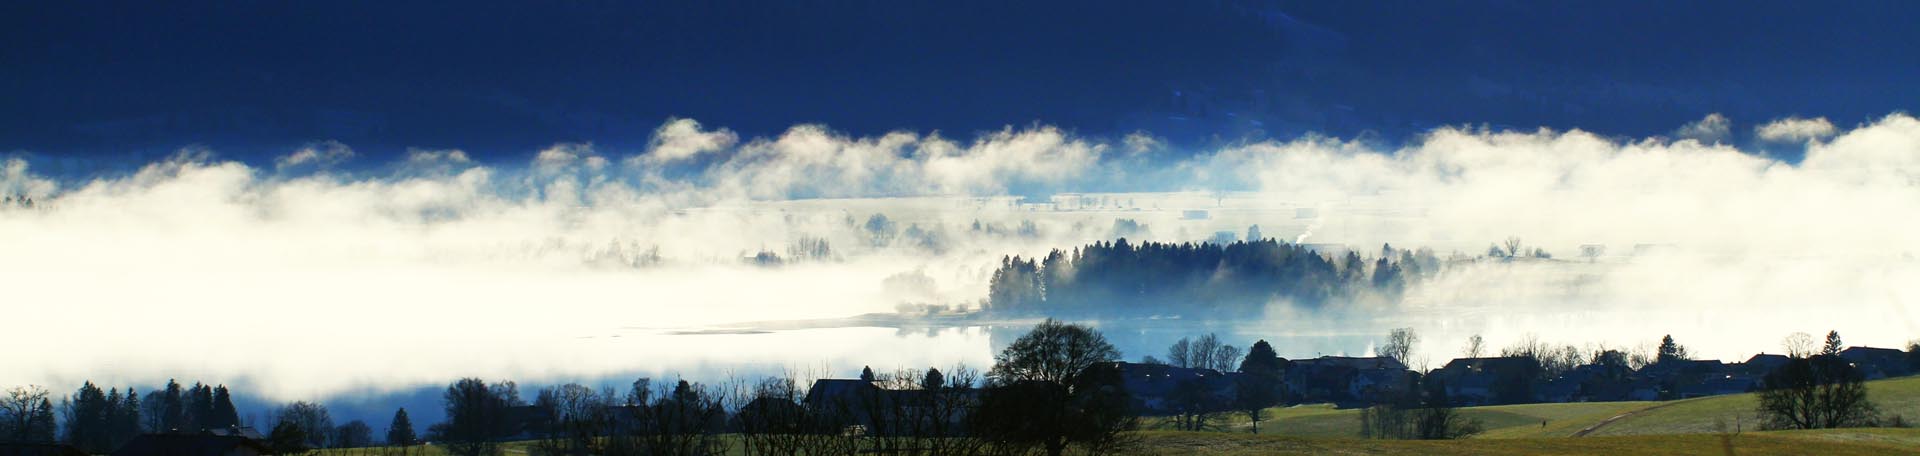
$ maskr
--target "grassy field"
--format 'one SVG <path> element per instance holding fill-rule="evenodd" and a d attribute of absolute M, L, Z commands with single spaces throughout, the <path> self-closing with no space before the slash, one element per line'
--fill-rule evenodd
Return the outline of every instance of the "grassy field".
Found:
<path fill-rule="evenodd" d="M 1734 435 L 1703 434 L 1568 438 L 1477 439 L 1453 441 L 1406 441 L 1339 439 L 1266 435 L 1150 431 L 1143 433 L 1138 454 L 1167 455 L 1227 455 L 1351 454 L 1402 455 L 1429 455 L 1650 454 L 1829 455 L 1875 455 L 1920 454 L 1920 429 L 1853 429 L 1816 431 L 1750 432 Z"/>
<path fill-rule="evenodd" d="M 1754 394 L 1741 394 L 1667 402 L 1612 402 L 1529 404 L 1460 408 L 1462 415 L 1482 422 L 1485 432 L 1474 437 L 1480 439 L 1501 439 L 1568 436 L 1617 416 L 1626 415 L 1593 431 L 1590 436 L 1717 433 L 1723 424 L 1727 430 L 1753 431 L 1758 429 Z M 1334 409 L 1325 403 L 1270 409 L 1260 425 L 1260 435 L 1329 438 L 1354 437 L 1359 432 L 1358 409 Z M 1901 415 L 1911 422 L 1920 419 L 1920 376 L 1867 382 L 1870 398 L 1879 406 L 1883 417 Z M 1232 414 L 1219 422 L 1223 430 L 1244 432 L 1251 428 L 1245 414 Z M 1145 419 L 1144 428 L 1152 430 L 1173 430 L 1172 423 L 1165 418 L 1152 417 Z"/>
<path fill-rule="evenodd" d="M 1462 416 L 1481 421 L 1486 431 L 1475 438 L 1564 437 L 1610 417 L 1660 404 L 1656 402 L 1604 402 L 1599 403 L 1531 404 L 1461 408 Z M 1336 409 L 1326 403 L 1289 407 L 1268 409 L 1266 420 L 1260 422 L 1260 434 L 1299 437 L 1343 438 L 1356 436 L 1359 430 L 1358 409 Z M 1243 432 L 1252 429 L 1245 414 L 1237 414 L 1220 421 L 1219 425 L 1225 429 Z M 1172 423 L 1165 418 L 1154 417 L 1144 420 L 1146 429 L 1173 430 Z"/>
<path fill-rule="evenodd" d="M 1754 393 L 1701 398 L 1670 402 L 1665 406 L 1638 412 L 1609 424 L 1593 432 L 1592 436 L 1709 433 L 1717 432 L 1723 422 L 1730 429 L 1752 430 L 1758 427 L 1756 411 L 1757 401 Z M 1869 399 L 1878 406 L 1882 417 L 1900 415 L 1910 422 L 1920 417 L 1920 376 L 1867 382 Z"/>

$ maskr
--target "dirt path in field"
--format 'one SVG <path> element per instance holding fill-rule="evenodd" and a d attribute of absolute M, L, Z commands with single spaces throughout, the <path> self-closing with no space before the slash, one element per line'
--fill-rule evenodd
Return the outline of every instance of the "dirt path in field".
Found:
<path fill-rule="evenodd" d="M 1610 417 L 1600 422 L 1573 433 L 1570 437 L 1584 437 L 1618 420 L 1632 416 L 1636 414 L 1653 410 L 1677 404 L 1686 401 L 1669 401 L 1661 404 L 1631 411 Z"/>

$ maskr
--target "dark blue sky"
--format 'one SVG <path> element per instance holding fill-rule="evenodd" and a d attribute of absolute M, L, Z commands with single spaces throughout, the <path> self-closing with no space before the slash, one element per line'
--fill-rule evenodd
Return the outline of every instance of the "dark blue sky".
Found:
<path fill-rule="evenodd" d="M 1114 137 L 1142 129 L 1195 148 L 1243 138 L 1292 137 L 1313 130 L 1347 137 L 1372 131 L 1392 141 L 1443 124 L 1579 128 L 1615 135 L 1657 135 L 1712 112 L 1726 113 L 1740 130 L 1786 115 L 1827 116 L 1843 127 L 1920 103 L 1920 2 L 1701 2 L 1130 2 L 709 2 L 242 2 L 6 2 L 0 9 L 0 149 L 48 156 L 151 157 L 194 143 L 249 160 L 280 154 L 304 142 L 336 139 L 376 158 L 412 147 L 463 149 L 482 158 L 517 159 L 556 141 L 590 141 L 613 150 L 641 148 L 653 128 L 670 116 L 689 117 L 751 136 L 775 134 L 796 123 L 823 123 L 853 135 L 908 129 L 963 137 L 1008 125 L 1054 124 L 1084 135 Z"/>

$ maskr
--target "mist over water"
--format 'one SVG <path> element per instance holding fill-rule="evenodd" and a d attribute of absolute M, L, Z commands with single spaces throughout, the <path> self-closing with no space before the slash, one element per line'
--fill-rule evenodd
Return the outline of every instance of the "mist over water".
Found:
<path fill-rule="evenodd" d="M 228 384 L 263 401 L 315 399 L 346 404 L 387 393 L 415 399 L 461 376 L 513 379 L 527 386 L 573 381 L 618 385 L 640 376 L 713 382 L 798 368 L 828 377 L 904 367 L 989 366 L 993 353 L 1025 328 L 1016 325 L 894 328 L 850 325 L 756 331 L 740 323 L 838 318 L 923 304 L 951 310 L 978 308 L 1002 256 L 1032 256 L 1124 235 L 1132 241 L 1189 242 L 1244 237 L 1253 224 L 1267 237 L 1377 255 L 1383 244 L 1473 257 L 1510 235 L 1554 255 L 1554 260 L 1466 261 L 1412 287 L 1398 302 L 1350 302 L 1309 309 L 1276 300 L 1259 319 L 1219 321 L 1194 313 L 1095 322 L 1130 360 L 1161 353 L 1176 338 L 1215 332 L 1238 347 L 1269 339 L 1284 358 L 1365 354 L 1389 328 L 1414 327 L 1423 338 L 1414 356 L 1440 366 L 1474 333 L 1496 348 L 1532 335 L 1551 343 L 1636 348 L 1669 333 L 1699 356 L 1729 359 L 1775 350 L 1786 333 L 1839 330 L 1851 345 L 1895 346 L 1920 335 L 1920 230 L 1920 120 L 1897 114 L 1868 124 L 1836 127 L 1824 119 L 1791 119 L 1744 127 L 1709 118 L 1659 138 L 1606 138 L 1580 132 L 1437 129 L 1396 149 L 1325 137 L 1244 144 L 1196 154 L 1174 153 L 1145 132 L 1121 139 L 1084 138 L 1043 125 L 958 139 L 908 132 L 853 138 L 810 124 L 771 138 L 749 138 L 680 118 L 661 125 L 648 149 L 624 155 L 574 143 L 534 151 L 526 163 L 478 163 L 456 150 L 419 150 L 397 162 L 355 167 L 350 144 L 324 143 L 292 151 L 271 164 L 230 162 L 193 150 L 132 172 L 77 179 L 38 174 L 27 155 L 6 162 L 0 192 L 34 199 L 0 209 L 0 273 L 11 326 L 1 338 L 0 382 L 67 389 L 85 380 L 150 389 L 170 378 Z M 1804 148 L 1800 163 L 1777 162 L 1754 149 Z M 1122 218 L 1145 229 L 1115 232 Z"/>

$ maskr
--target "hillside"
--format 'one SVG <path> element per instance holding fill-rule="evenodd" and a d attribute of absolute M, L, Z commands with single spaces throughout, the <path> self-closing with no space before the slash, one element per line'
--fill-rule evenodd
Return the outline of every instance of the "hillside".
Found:
<path fill-rule="evenodd" d="M 1723 420 L 1728 430 L 1757 431 L 1754 394 L 1740 394 L 1664 402 L 1615 402 L 1526 404 L 1461 408 L 1462 415 L 1482 421 L 1485 431 L 1476 439 L 1499 439 L 1571 436 L 1593 426 L 1589 436 L 1716 433 Z M 1353 437 L 1358 434 L 1358 409 L 1334 409 L 1325 403 L 1268 409 L 1267 420 L 1260 423 L 1261 435 L 1327 438 Z M 1884 418 L 1900 414 L 1909 421 L 1920 419 L 1920 376 L 1867 382 L 1870 397 L 1879 407 Z M 1222 422 L 1222 427 L 1244 431 L 1250 427 L 1245 414 L 1234 414 Z M 1166 419 L 1155 417 L 1145 420 L 1146 429 L 1168 430 L 1173 429 Z"/>
<path fill-rule="evenodd" d="M 1756 395 L 1750 393 L 1675 401 L 1633 413 L 1592 431 L 1591 436 L 1705 433 L 1716 433 L 1723 421 L 1727 427 L 1751 430 L 1757 427 L 1754 410 L 1757 404 Z M 1878 407 L 1883 418 L 1900 415 L 1910 422 L 1920 417 L 1920 376 L 1871 381 L 1867 383 L 1869 397 Z"/>

